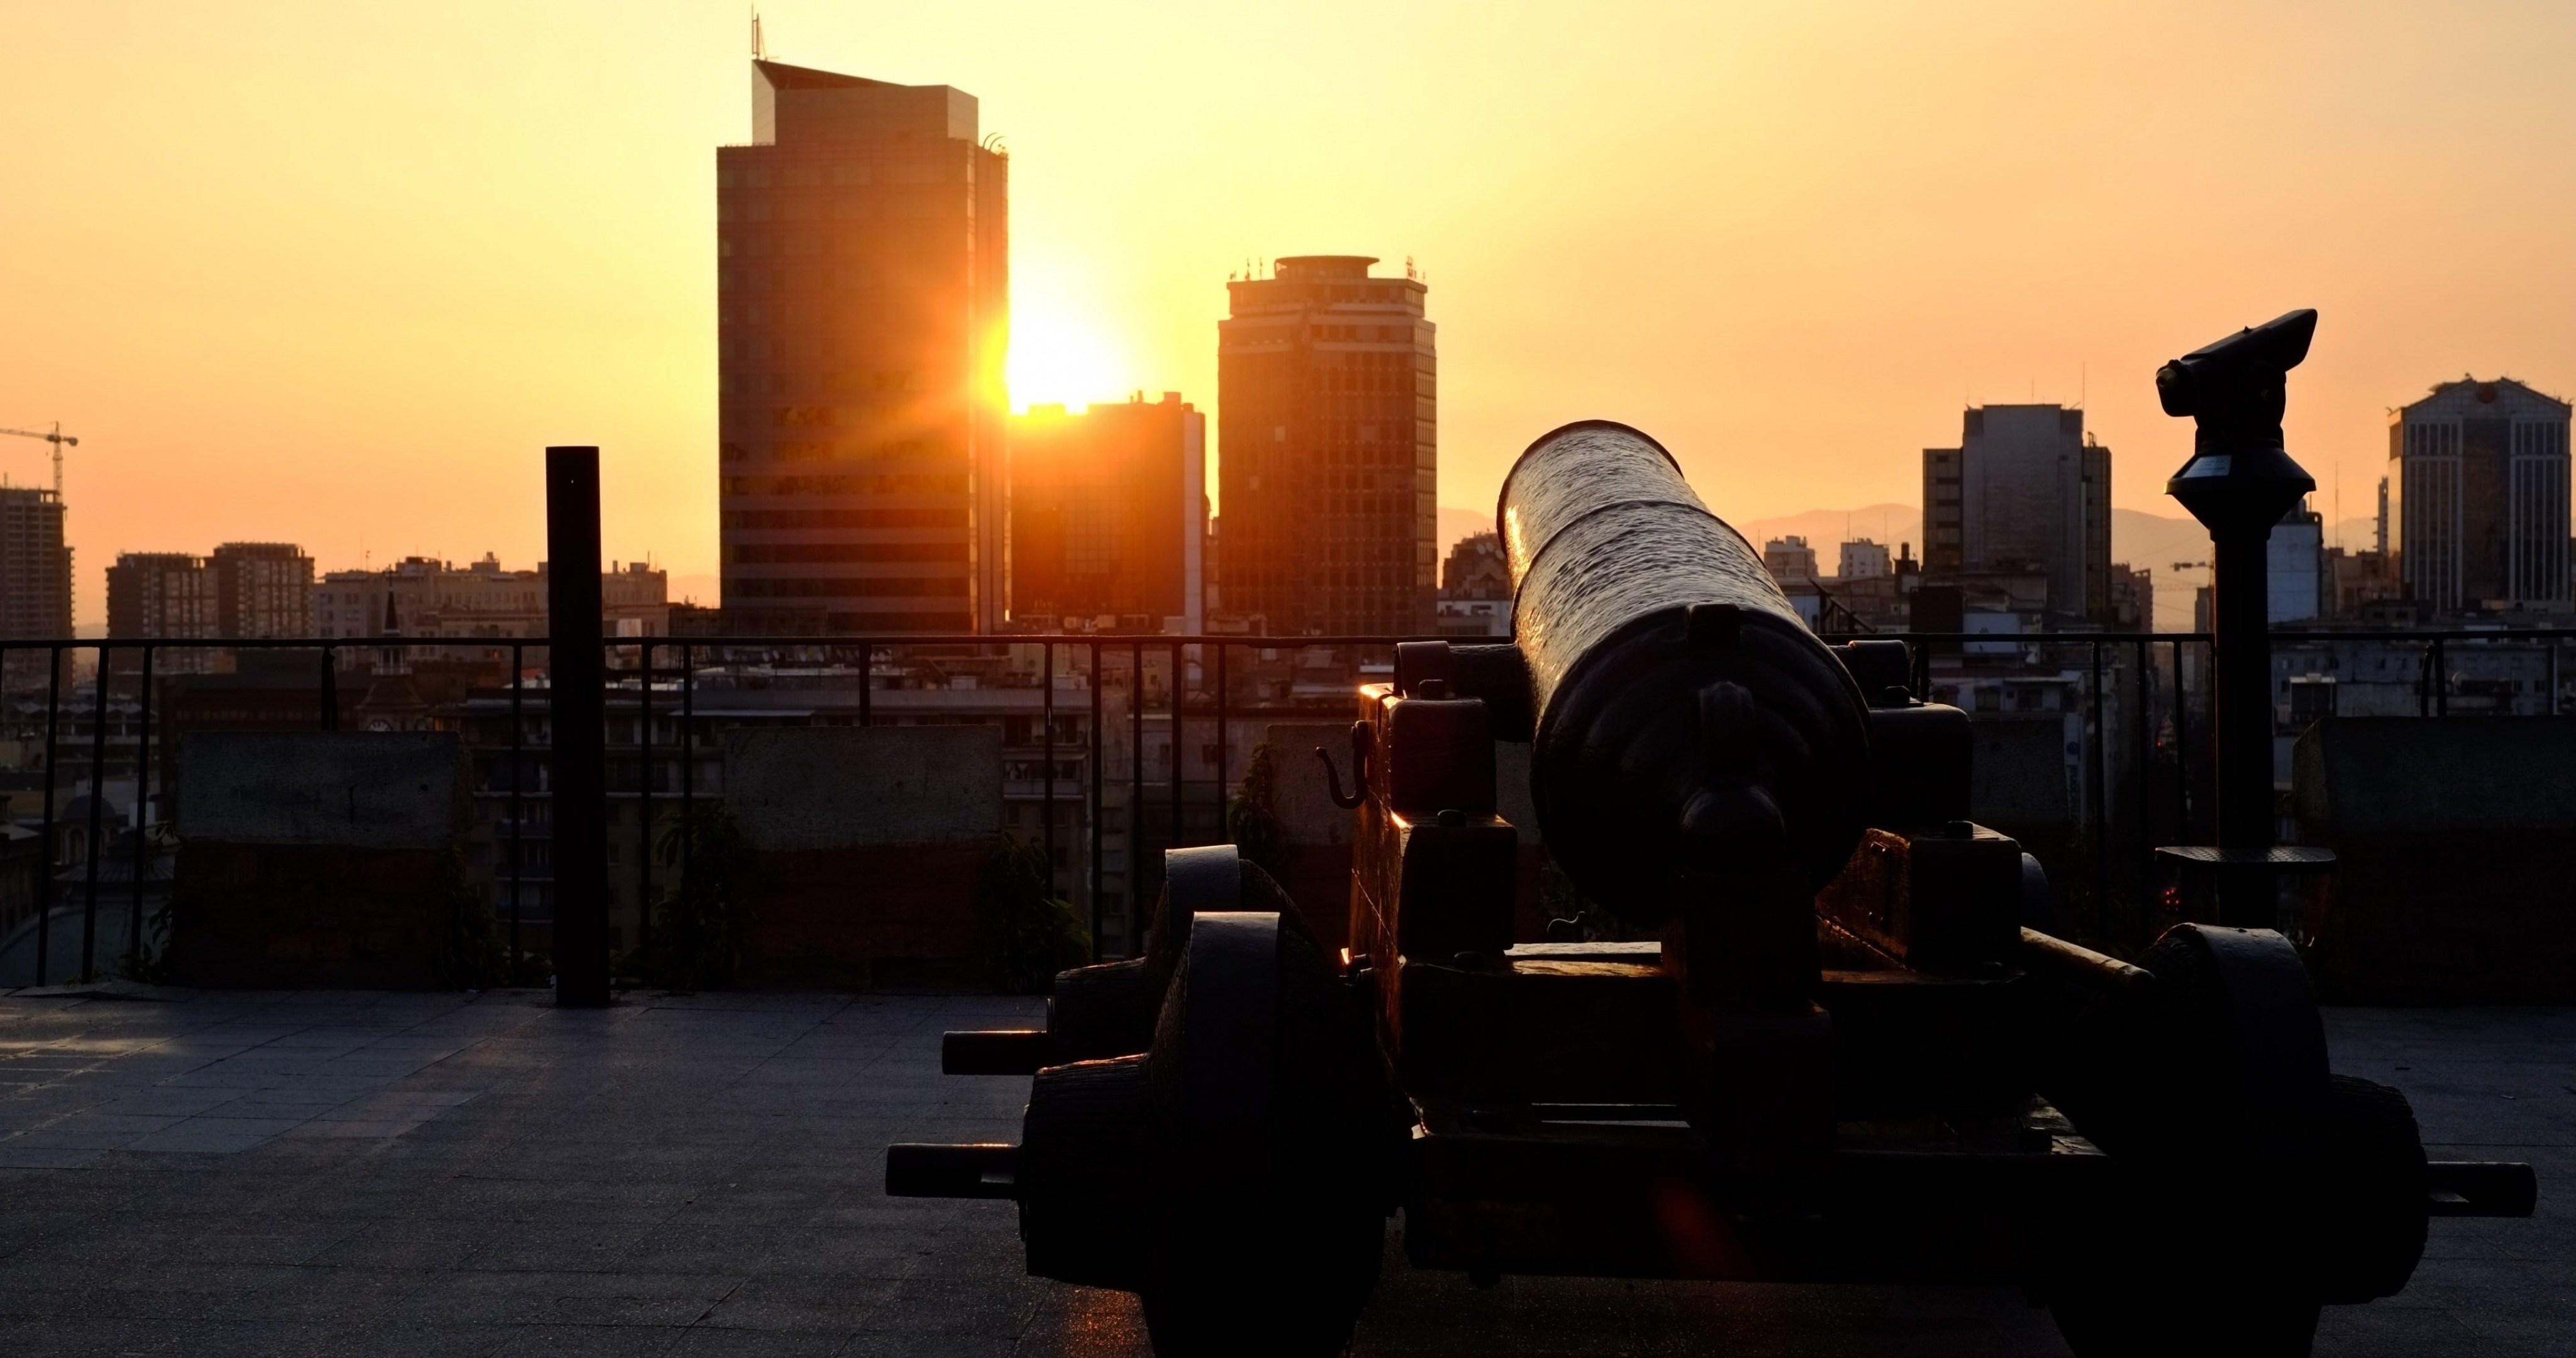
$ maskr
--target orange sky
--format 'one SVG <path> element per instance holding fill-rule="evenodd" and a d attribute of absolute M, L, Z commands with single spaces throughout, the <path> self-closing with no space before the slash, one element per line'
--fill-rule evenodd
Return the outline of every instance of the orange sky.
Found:
<path fill-rule="evenodd" d="M 2292 384 L 2292 450 L 2360 516 L 2384 455 L 2385 409 L 2466 370 L 2575 391 L 2576 7 L 2561 5 L 1763 5 L 1720 3 L 893 6 L 774 0 L 762 9 L 779 60 L 972 92 L 1010 147 L 1023 402 L 1174 389 L 1211 406 L 1224 277 L 1248 258 L 1347 250 L 1421 262 L 1440 331 L 1442 504 L 1479 507 L 1529 437 L 1576 416 L 1625 418 L 1673 445 L 1713 508 L 1734 519 L 1917 498 L 1919 447 L 1954 441 L 1962 401 L 2088 400 L 2094 429 L 2115 451 L 2117 503 L 2155 511 L 2189 429 L 2155 411 L 2149 375 L 2162 358 L 2296 305 L 2324 312 L 2314 356 Z M 715 563 L 712 146 L 749 134 L 744 9 L 718 3 L 168 4 L 1 9 L 0 427 L 58 420 L 83 439 L 69 476 L 83 624 L 99 622 L 102 569 L 118 550 L 204 550 L 224 538 L 294 539 L 331 569 L 415 553 L 533 562 L 542 546 L 538 448 L 572 440 L 605 446 L 608 550 L 710 577 Z M 44 475 L 44 445 L 0 440 L 0 468 L 20 483 Z"/>

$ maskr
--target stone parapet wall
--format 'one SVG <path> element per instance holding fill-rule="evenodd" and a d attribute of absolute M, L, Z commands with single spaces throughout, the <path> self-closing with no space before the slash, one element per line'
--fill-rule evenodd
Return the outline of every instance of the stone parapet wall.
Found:
<path fill-rule="evenodd" d="M 2350 1003 L 2568 1003 L 2576 1000 L 2576 719 L 2496 717 L 2327 719 L 2311 727 L 2295 746 L 2293 801 L 2303 841 L 2336 850 L 2339 868 L 2317 888 L 2307 921 L 2312 965 L 2327 999 Z"/>
<path fill-rule="evenodd" d="M 209 987 L 430 989 L 468 983 L 474 930 L 489 924 L 473 910 L 460 859 L 466 815 L 466 758 L 459 740 L 450 733 L 191 732 L 185 738 L 178 853 L 162 958 L 170 980 Z"/>
<path fill-rule="evenodd" d="M 994 975 L 994 924 L 979 913 L 978 883 L 1002 841 L 1002 731 L 991 725 L 741 730 L 727 732 L 727 805 L 755 854 L 737 944 L 736 981 L 744 986 L 776 988 L 982 988 Z"/>

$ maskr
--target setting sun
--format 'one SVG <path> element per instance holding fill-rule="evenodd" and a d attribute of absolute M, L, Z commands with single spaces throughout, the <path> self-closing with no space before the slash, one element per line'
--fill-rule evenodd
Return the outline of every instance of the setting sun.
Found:
<path fill-rule="evenodd" d="M 1120 396 L 1133 382 L 1099 329 L 1058 298 L 1029 291 L 1025 279 L 1014 285 L 1012 328 L 1006 370 L 1010 402 L 1015 410 L 1024 411 L 1032 404 L 1063 404 L 1074 409 Z"/>

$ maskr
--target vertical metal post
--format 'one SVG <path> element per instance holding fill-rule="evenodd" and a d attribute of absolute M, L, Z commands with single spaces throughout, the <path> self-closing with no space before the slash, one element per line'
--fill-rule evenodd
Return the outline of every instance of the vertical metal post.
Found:
<path fill-rule="evenodd" d="M 2432 691 L 2434 684 L 2434 663 L 2435 647 L 2429 643 L 2419 654 L 2418 701 L 2418 717 L 2427 717 L 2431 716 Z"/>
<path fill-rule="evenodd" d="M 653 641 L 647 636 L 639 644 L 640 679 L 638 741 L 640 791 L 638 806 L 638 952 L 649 951 L 651 934 L 653 825 L 654 764 L 653 759 Z"/>
<path fill-rule="evenodd" d="M 2266 546 L 2271 524 L 2213 529 L 2214 593 L 2213 716 L 2217 757 L 2217 845 L 2223 850 L 2241 852 L 2270 849 L 2274 837 L 2273 741 Z M 2275 880 L 2269 875 L 2222 873 L 2218 882 L 2221 923 L 2269 927 L 2274 917 Z"/>
<path fill-rule="evenodd" d="M 1125 943 L 1128 957 L 1142 956 L 1141 937 L 1148 926 L 1142 896 L 1146 864 L 1160 859 L 1148 855 L 1144 832 L 1145 777 L 1144 772 L 1144 650 L 1142 641 L 1131 643 L 1130 707 L 1131 751 L 1131 792 L 1126 822 L 1129 845 L 1126 902 Z"/>
<path fill-rule="evenodd" d="M 326 732 L 338 729 L 338 707 L 334 648 L 326 644 L 321 651 L 320 700 L 320 728 Z"/>
<path fill-rule="evenodd" d="M 2189 843 L 2192 839 L 2190 804 L 2188 694 L 2185 679 L 2185 648 L 2189 642 L 2178 640 L 2174 643 L 2174 710 L 2176 781 L 2176 837 L 2178 842 Z"/>
<path fill-rule="evenodd" d="M 1053 711 L 1054 707 L 1053 661 L 1055 648 L 1052 641 L 1043 643 L 1041 724 L 1042 728 L 1042 850 L 1046 865 L 1047 896 L 1052 899 L 1056 896 L 1055 839 L 1055 788 Z"/>
<path fill-rule="evenodd" d="M 91 793 L 86 827 L 85 872 L 81 958 L 78 979 L 85 983 L 94 979 L 99 864 L 105 855 L 101 839 L 103 831 L 104 778 L 109 682 L 109 646 L 102 641 L 97 648 L 90 775 Z"/>
<path fill-rule="evenodd" d="M 1229 812 L 1230 784 L 1228 768 L 1227 727 L 1229 692 L 1227 669 L 1228 647 L 1224 641 L 1215 642 L 1215 766 L 1214 770 L 1216 826 L 1214 843 L 1222 844 L 1232 842 Z"/>
<path fill-rule="evenodd" d="M 695 828 L 695 796 L 694 781 L 695 759 L 694 682 L 693 648 L 684 644 L 680 649 L 683 673 L 681 697 L 681 800 L 682 824 L 679 846 L 679 889 L 684 891 L 694 888 L 690 874 Z"/>
<path fill-rule="evenodd" d="M 1184 763 L 1182 742 L 1184 696 L 1186 688 L 1184 647 L 1176 641 L 1172 647 L 1173 664 L 1169 697 L 1171 774 L 1171 834 L 1165 848 L 1181 847 L 1184 842 Z"/>
<path fill-rule="evenodd" d="M 862 665 L 859 708 L 859 725 L 864 728 L 872 724 L 873 656 L 874 649 L 873 642 L 861 641 Z"/>
<path fill-rule="evenodd" d="M 2548 644 L 2547 667 L 2548 706 L 2545 714 L 2553 717 L 2559 715 L 2560 701 L 2559 693 L 2560 683 L 2560 652 L 2564 644 L 2563 639 L 2553 637 Z"/>
<path fill-rule="evenodd" d="M 522 937 L 524 791 L 529 772 L 524 746 L 524 644 L 514 641 L 511 645 L 511 681 L 509 703 L 510 814 L 509 851 L 509 970 L 513 985 L 522 955 Z"/>
<path fill-rule="evenodd" d="M 135 823 L 136 841 L 130 906 L 127 975 L 139 973 L 143 959 L 143 896 L 151 859 L 149 830 L 151 714 L 155 648 L 148 644 L 142 647 L 140 677 L 135 786 Z"/>
<path fill-rule="evenodd" d="M 1090 680 L 1090 733 L 1088 745 L 1090 841 L 1089 846 L 1089 911 L 1093 962 L 1101 961 L 1101 939 L 1104 917 L 1102 902 L 1104 879 L 1102 860 L 1103 836 L 1103 786 L 1102 761 L 1104 753 L 1102 689 L 1102 648 L 1096 639 L 1089 644 Z"/>
<path fill-rule="evenodd" d="M 2092 729 L 2089 792 L 2095 865 L 2095 900 L 2099 918 L 2106 926 L 2110 918 L 2108 781 L 2103 655 L 2103 645 L 2098 639 L 2090 642 Z"/>
<path fill-rule="evenodd" d="M 2438 636 L 2434 640 L 2431 653 L 2435 708 L 2435 715 L 2448 717 L 2448 694 L 2446 652 L 2444 639 Z"/>
<path fill-rule="evenodd" d="M 2139 872 L 2135 891 L 2142 908 L 2153 872 L 2153 837 L 2149 829 L 2152 799 L 2152 758 L 2153 740 L 2151 683 L 2153 676 L 2150 642 L 2142 636 L 2135 643 L 2133 656 L 2136 667 L 2135 757 L 2137 761 L 2135 811 L 2135 832 Z"/>
<path fill-rule="evenodd" d="M 553 732 L 554 950 L 558 1006 L 597 1007 L 610 1002 L 606 881 L 604 646 L 600 571 L 599 464 L 597 447 L 567 446 L 546 449 L 549 585 L 549 659 Z"/>
<path fill-rule="evenodd" d="M 59 644 L 48 647 L 48 674 L 44 765 L 45 779 L 41 818 L 40 878 L 37 905 L 36 961 L 35 982 L 40 987 L 48 983 L 51 924 L 55 870 L 55 792 L 58 770 L 58 720 L 63 648 Z"/>

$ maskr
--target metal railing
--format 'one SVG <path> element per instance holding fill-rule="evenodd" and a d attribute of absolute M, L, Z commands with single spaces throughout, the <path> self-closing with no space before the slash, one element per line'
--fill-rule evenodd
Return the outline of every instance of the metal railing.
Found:
<path fill-rule="evenodd" d="M 966 635 L 602 637 L 607 657 L 632 654 L 632 667 L 609 666 L 604 685 L 612 695 L 633 684 L 637 702 L 639 946 L 650 946 L 659 757 L 680 761 L 677 803 L 684 825 L 694 823 L 701 728 L 697 699 L 702 668 L 758 663 L 747 657 L 859 653 L 856 724 L 877 725 L 875 666 L 881 652 L 913 658 L 1038 647 L 1041 852 L 1055 881 L 1059 799 L 1057 666 L 1062 652 L 1082 656 L 1087 674 L 1083 772 L 1075 790 L 1087 814 L 1087 905 L 1095 952 L 1105 925 L 1106 662 L 1125 659 L 1129 690 L 1126 906 L 1131 944 L 1148 874 L 1147 659 L 1168 654 L 1172 675 L 1160 712 L 1171 728 L 1162 846 L 1191 841 L 1185 729 L 1201 722 L 1210 738 L 1207 823 L 1222 841 L 1234 797 L 1231 753 L 1241 720 L 1341 719 L 1349 708 L 1237 698 L 1234 653 L 1348 651 L 1341 672 L 1356 676 L 1364 662 L 1392 658 L 1399 636 Z M 547 648 L 545 638 L 124 639 L 0 641 L 0 676 L 13 655 L 46 657 L 42 727 L 44 781 L 33 916 L 36 983 L 51 977 L 65 661 L 84 650 L 97 657 L 89 757 L 80 953 L 77 977 L 95 977 L 112 686 L 133 679 L 134 871 L 127 907 L 127 966 L 143 948 L 145 891 L 153 855 L 148 816 L 154 769 L 156 661 L 172 651 L 316 651 L 315 722 L 324 731 L 341 725 L 339 655 L 352 651 L 470 649 L 509 653 L 509 813 L 501 915 L 513 964 L 523 955 L 527 803 L 538 748 L 528 738 L 529 699 L 551 689 L 528 681 L 528 652 Z M 2082 681 L 2085 792 L 2079 838 L 2090 846 L 2094 900 L 2107 903 L 2112 889 L 2111 739 L 2105 704 L 2115 677 L 2126 678 L 2136 860 L 2143 884 L 2156 846 L 2150 815 L 2161 735 L 2169 726 L 2174 837 L 2187 840 L 2201 816 L 2193 795 L 2193 765 L 2211 717 L 2186 680 L 2185 653 L 2212 644 L 2208 633 L 1879 633 L 1870 638 L 1912 643 L 1915 693 L 1930 697 L 1944 684 L 2035 677 L 2022 651 L 2066 658 Z M 2561 650 L 2576 639 L 2576 627 L 2500 631 L 2295 629 L 2274 632 L 2275 655 L 2305 643 L 2363 642 L 2418 646 L 2418 713 L 2431 718 L 2450 715 L 2450 663 L 2464 648 L 2546 648 L 2547 714 L 2561 713 Z M 656 750 L 656 682 L 677 680 L 677 750 Z M 1980 672 L 1978 648 L 2011 647 L 2013 671 Z M 677 835 L 677 880 L 689 880 L 694 834 Z M 113 656 L 137 655 L 136 669 L 116 671 Z"/>

